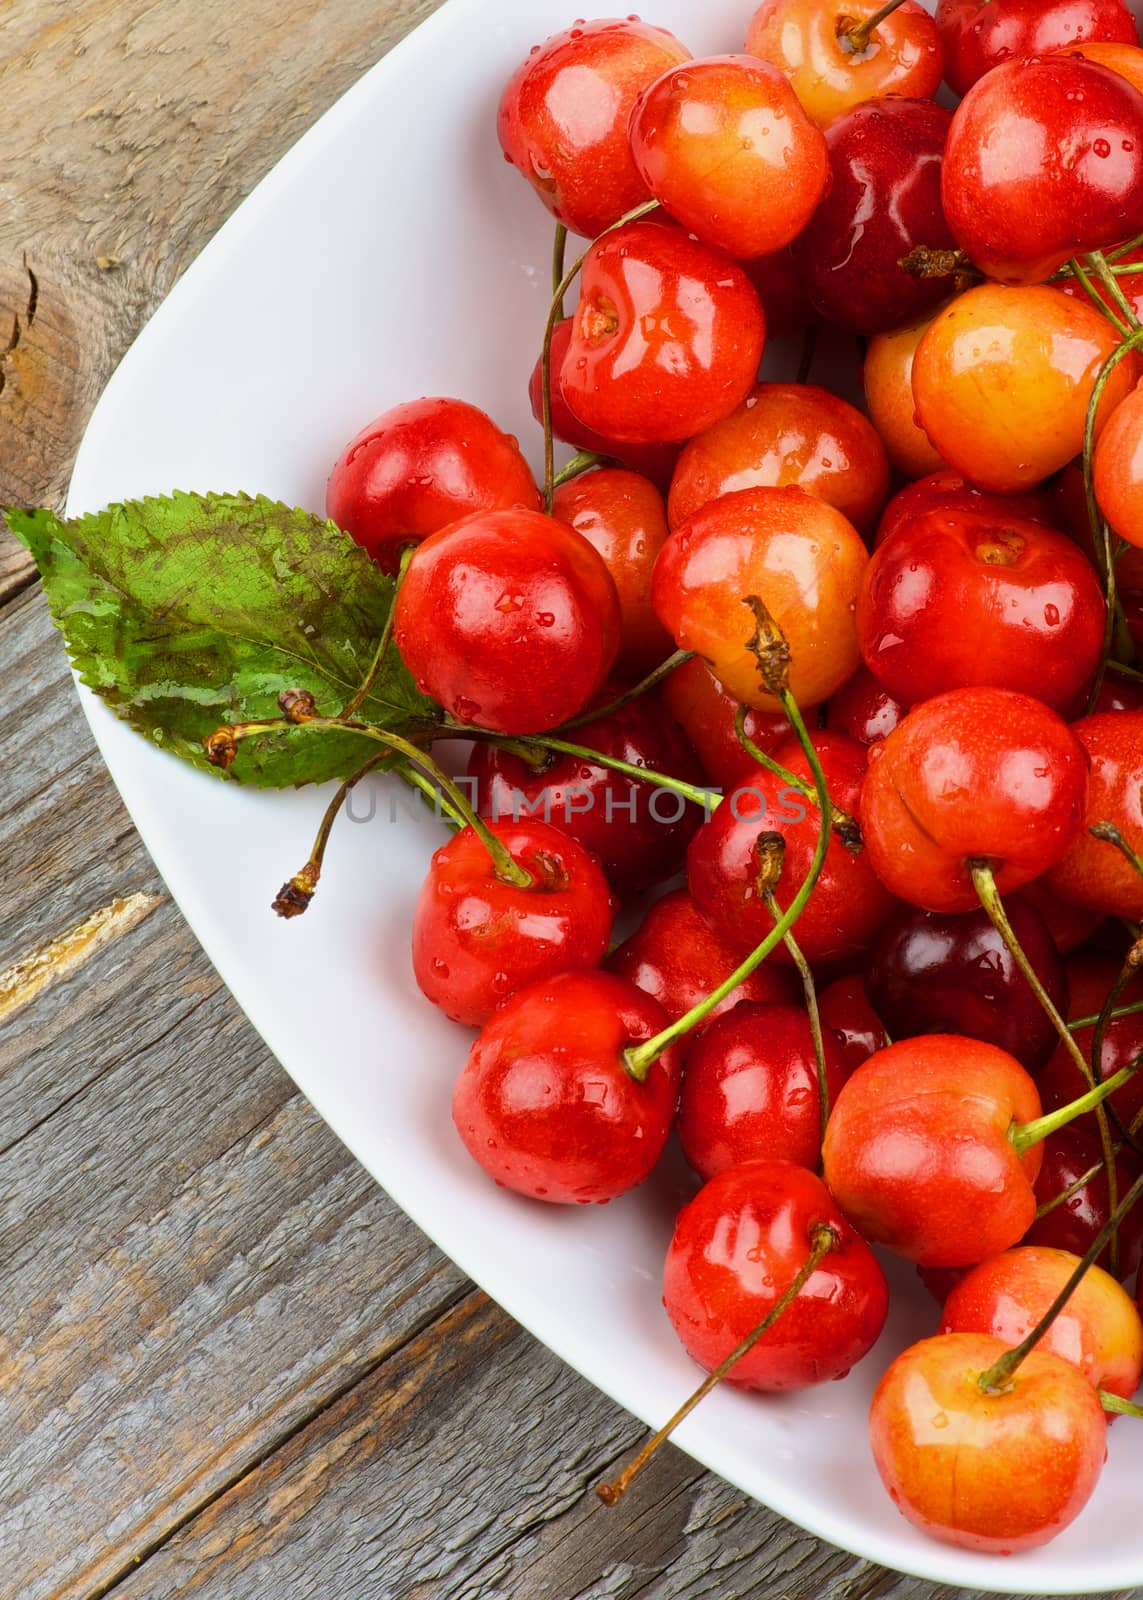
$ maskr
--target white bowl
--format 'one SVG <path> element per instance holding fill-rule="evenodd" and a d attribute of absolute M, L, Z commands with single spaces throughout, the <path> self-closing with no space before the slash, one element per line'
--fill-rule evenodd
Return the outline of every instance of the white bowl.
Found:
<path fill-rule="evenodd" d="M 408 397 L 450 393 L 477 403 L 524 440 L 535 465 L 541 448 L 524 393 L 547 305 L 550 219 L 497 146 L 494 112 L 502 85 L 531 45 L 572 22 L 571 0 L 451 0 L 340 101 L 257 188 L 182 279 L 119 367 L 88 426 L 71 485 L 70 512 L 171 489 L 259 491 L 321 510 L 326 474 L 344 442 L 375 414 Z M 84 707 L 120 791 L 182 911 L 245 1012 L 305 1094 L 370 1172 L 422 1228 L 515 1317 L 591 1381 L 645 1421 L 660 1424 L 697 1381 L 659 1305 L 661 1264 L 685 1178 L 674 1170 L 608 1208 L 557 1210 L 498 1191 L 462 1151 L 449 1118 L 450 1092 L 470 1037 L 437 1014 L 414 989 L 408 952 L 411 907 L 438 829 L 404 794 L 379 782 L 336 830 L 316 904 L 301 922 L 280 923 L 268 909 L 279 884 L 304 861 L 325 800 L 320 792 L 253 794 L 190 770 L 135 736 L 85 690 Z M 1001 1560 L 930 1543 L 897 1514 L 874 1472 L 865 1425 L 870 1395 L 889 1358 L 908 1340 L 935 1328 L 935 1305 L 902 1268 L 891 1323 L 877 1349 L 848 1380 L 774 1401 L 719 1390 L 678 1430 L 677 1442 L 702 1462 L 802 1527 L 871 1560 L 944 1583 L 995 1590 L 1076 1594 L 1143 1583 L 1143 1462 L 1130 1421 L 1114 1428 L 1109 1469 L 1084 1517 L 1045 1551 Z M 750 0 L 659 0 L 650 19 L 675 31 L 696 54 L 741 49 Z"/>

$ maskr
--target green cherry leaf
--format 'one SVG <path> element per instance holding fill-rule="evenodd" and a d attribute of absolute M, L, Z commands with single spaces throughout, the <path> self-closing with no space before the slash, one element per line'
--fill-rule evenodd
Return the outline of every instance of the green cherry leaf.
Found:
<path fill-rule="evenodd" d="M 65 520 L 46 510 L 5 510 L 7 525 L 37 561 L 49 606 L 80 678 L 149 741 L 208 771 L 202 740 L 221 724 L 279 718 L 278 695 L 289 688 L 310 691 L 322 716 L 336 716 L 366 677 L 396 586 L 337 526 L 316 515 L 259 496 L 175 494 L 114 505 L 99 513 Z M 377 749 L 356 735 L 283 728 L 282 732 L 243 742 L 228 776 L 252 785 L 277 788 L 347 777 Z M 437 707 L 419 692 L 393 647 L 358 716 L 408 738 L 432 723 Z"/>

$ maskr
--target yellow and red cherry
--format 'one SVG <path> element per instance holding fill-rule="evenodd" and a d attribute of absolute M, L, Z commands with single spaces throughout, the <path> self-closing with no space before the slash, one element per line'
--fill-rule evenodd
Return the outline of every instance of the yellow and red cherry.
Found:
<path fill-rule="evenodd" d="M 802 232 L 830 187 L 830 163 L 823 134 L 803 109 L 788 80 L 774 66 L 748 55 L 703 58 L 669 70 L 641 93 L 630 120 L 632 157 L 643 181 L 666 211 L 708 246 L 741 261 L 783 250 Z"/>
<path fill-rule="evenodd" d="M 664 1267 L 663 1304 L 688 1354 L 704 1369 L 712 1372 L 770 1312 L 810 1258 L 814 1233 L 824 1227 L 833 1231 L 834 1244 L 777 1321 L 729 1371 L 724 1381 L 735 1387 L 770 1392 L 801 1388 L 843 1376 L 868 1353 L 881 1333 L 889 1307 L 885 1277 L 872 1251 L 843 1215 L 820 1179 L 808 1170 L 785 1161 L 752 1160 L 721 1170 L 679 1214 Z"/>
<path fill-rule="evenodd" d="M 503 433 L 483 411 L 463 401 L 444 397 L 422 399 L 399 405 L 375 419 L 349 442 L 333 467 L 327 486 L 326 513 L 388 572 L 398 571 L 401 549 L 473 513 L 519 507 L 538 512 L 542 502 L 530 469 L 513 436 Z"/>
<path fill-rule="evenodd" d="M 1120 343 L 1114 326 L 1093 307 L 1044 286 L 1018 287 L 986 283 L 966 292 L 936 316 L 918 345 L 912 366 L 917 420 L 948 465 L 983 490 L 1010 494 L 1035 487 L 1082 452 L 1087 411 L 1099 372 Z M 1118 363 L 1108 379 L 1096 418 L 1097 434 L 1136 380 L 1133 356 Z"/>
<path fill-rule="evenodd" d="M 937 93 L 943 73 L 943 51 L 934 18 L 915 0 L 906 0 L 864 38 L 853 32 L 882 8 L 877 0 L 766 0 L 755 12 L 748 29 L 744 48 L 751 54 L 772 63 L 789 78 L 805 110 L 823 128 L 856 104 L 890 95 L 929 99 Z"/>
<path fill-rule="evenodd" d="M 1125 397 L 1111 414 L 1096 445 L 1093 470 L 1095 495 L 1100 509 L 1114 531 L 1124 540 L 1138 549 L 1143 549 L 1143 390 L 1138 386 Z"/>
<path fill-rule="evenodd" d="M 712 426 L 735 409 L 753 388 L 765 343 L 765 322 L 757 295 L 741 268 L 712 252 L 675 225 L 648 218 L 609 232 L 592 246 L 582 267 L 579 303 L 573 315 L 571 336 L 560 374 L 564 400 L 579 421 L 609 439 L 639 444 L 681 441 Z"/>
<path fill-rule="evenodd" d="M 674 531 L 705 505 L 728 494 L 759 487 L 799 487 L 839 510 L 867 539 L 885 505 L 889 486 L 889 464 L 878 432 L 854 406 L 825 388 L 809 384 L 762 382 L 731 415 L 685 444 L 675 469 L 668 499 L 668 518 Z"/>
<path fill-rule="evenodd" d="M 893 466 L 906 478 L 917 480 L 941 471 L 946 463 L 917 421 L 912 379 L 915 352 L 932 319 L 926 319 L 876 335 L 869 341 L 862 370 L 863 387 L 870 416 Z"/>
<path fill-rule="evenodd" d="M 656 616 L 651 599 L 651 579 L 654 562 L 669 533 L 663 496 L 649 479 L 626 469 L 605 468 L 585 473 L 555 488 L 551 515 L 569 524 L 599 552 L 612 576 L 619 599 L 621 615 L 621 641 L 615 667 L 618 676 L 638 682 L 670 655 L 674 643 Z"/>
<path fill-rule="evenodd" d="M 656 999 L 673 1023 L 687 1014 L 734 973 L 741 961 L 740 951 L 713 927 L 686 890 L 674 890 L 655 902 L 646 913 L 640 926 L 606 958 L 605 969 L 627 980 Z M 792 968 L 764 962 L 708 1014 L 715 1019 L 742 1001 L 783 1004 L 795 1002 L 803 991 Z"/>
<path fill-rule="evenodd" d="M 941 165 L 952 114 L 930 100 L 891 98 L 868 101 L 842 114 L 825 130 L 833 184 L 813 218 L 793 246 L 793 256 L 804 272 L 814 307 L 829 323 L 866 335 L 884 332 L 933 312 L 955 287 L 951 275 L 929 277 L 909 274 L 901 265 L 919 246 L 938 251 L 952 248 L 954 242 L 941 205 Z"/>
<path fill-rule="evenodd" d="M 1105 51 L 1139 46 L 1135 20 L 1124 0 L 938 0 L 936 19 L 945 54 L 945 79 L 957 96 L 962 96 L 993 67 L 1013 59 L 1054 53 L 1083 55 L 1087 59 L 1106 62 Z"/>
<path fill-rule="evenodd" d="M 865 852 L 879 879 L 891 893 L 926 911 L 974 910 L 979 902 L 969 866 L 987 860 L 1002 894 L 1032 881 L 1061 859 L 1081 828 L 1086 804 L 1089 763 L 1084 748 L 1056 713 L 1039 701 L 1012 691 L 992 688 L 962 688 L 915 706 L 887 739 L 869 747 L 869 767 L 860 798 Z"/>
<path fill-rule="evenodd" d="M 789 690 L 802 709 L 820 704 L 845 683 L 860 663 L 854 609 L 869 554 L 854 526 L 841 513 L 799 487 L 741 490 L 705 504 L 671 535 L 656 563 L 653 579 L 654 608 L 680 648 L 697 652 L 732 695 L 759 710 L 778 711 L 781 703 L 763 688 L 752 645 L 756 621 L 746 599 L 758 596 L 784 634 L 790 650 Z"/>
<path fill-rule="evenodd" d="M 634 18 L 580 22 L 535 47 L 510 79 L 501 98 L 498 117 L 500 143 L 506 157 L 532 186 L 550 212 L 572 232 L 592 239 L 650 197 L 629 153 L 628 126 L 631 111 L 641 91 L 668 69 L 690 59 L 690 52 L 670 33 Z"/>
<path fill-rule="evenodd" d="M 471 516 L 429 537 L 413 552 L 394 605 L 394 640 L 416 683 L 458 721 L 504 733 L 533 733 L 554 727 L 580 712 L 602 686 L 613 665 L 620 642 L 620 607 L 613 580 L 597 551 L 569 526 L 535 511 L 501 511 Z"/>
<path fill-rule="evenodd" d="M 509 996 L 528 984 L 565 971 L 598 967 L 607 951 L 615 903 L 597 859 L 575 841 L 540 820 L 492 823 L 492 831 L 533 881 L 525 888 L 499 878 L 486 846 L 469 826 L 435 853 L 416 905 L 412 941 L 414 975 L 422 993 L 456 1022 L 480 1027 Z"/>
<path fill-rule="evenodd" d="M 857 613 L 858 636 L 865 665 L 899 703 L 908 706 L 955 688 L 988 685 L 1032 695 L 1066 716 L 1082 704 L 1095 677 L 1103 650 L 1107 604 L 1095 570 L 1070 538 L 1039 523 L 986 510 L 934 508 L 900 524 L 875 552 L 864 577 Z"/>
<path fill-rule="evenodd" d="M 939 1333 L 988 1333 L 1013 1348 L 1030 1335 L 1078 1267 L 1081 1257 L 1066 1250 L 1023 1245 L 976 1265 L 952 1290 L 945 1302 Z M 1134 1302 L 1117 1281 L 1097 1265 L 1088 1270 L 1037 1345 L 1038 1350 L 1054 1354 L 1076 1366 L 1094 1388 L 1132 1399 L 1143 1375 L 1143 1325 Z"/>
<path fill-rule="evenodd" d="M 1063 54 L 1003 61 L 970 88 L 955 113 L 945 150 L 942 180 L 943 208 L 956 243 L 985 275 L 1005 284 L 1042 284 L 1071 257 L 1111 246 L 1143 230 L 1143 95 L 1117 73 L 1088 60 Z"/>
<path fill-rule="evenodd" d="M 705 1026 L 686 1052 L 677 1128 L 687 1162 L 706 1180 L 741 1161 L 764 1158 L 790 1161 L 813 1171 L 820 1164 L 822 1129 L 817 1060 L 808 1016 L 803 1006 L 743 1002 Z M 821 1033 L 828 1096 L 832 1103 L 848 1075 L 841 1046 L 827 1026 Z"/>
<path fill-rule="evenodd" d="M 567 972 L 518 990 L 489 1020 L 474 1043 L 454 1089 L 453 1122 L 470 1155 L 499 1185 L 553 1204 L 603 1203 L 645 1181 L 660 1157 L 674 1119 L 679 1087 L 679 1047 L 670 1047 L 654 1060 L 644 1081 L 636 1081 L 625 1064 L 625 1050 L 656 1036 L 667 1024 L 665 1012 L 651 997 L 631 984 L 605 972 Z"/>
<path fill-rule="evenodd" d="M 738 737 L 736 723 L 740 705 L 698 657 L 692 657 L 675 669 L 661 685 L 660 694 L 664 705 L 690 741 L 710 782 L 725 791 L 733 788 L 740 777 L 754 768 L 755 762 Z M 789 738 L 793 730 L 784 715 L 748 709 L 744 718 L 744 731 L 748 739 L 768 754 Z"/>
<path fill-rule="evenodd" d="M 1049 1352 L 1031 1351 L 1002 1389 L 985 1391 L 978 1381 L 1009 1347 L 989 1334 L 958 1333 L 940 1335 L 911 1346 L 890 1365 L 874 1396 L 869 1421 L 875 1463 L 891 1499 L 905 1518 L 935 1540 L 973 1550 L 1008 1555 L 1047 1543 L 1078 1516 L 1094 1492 L 1106 1454 L 1106 1419 L 1096 1391 L 1074 1365 Z"/>

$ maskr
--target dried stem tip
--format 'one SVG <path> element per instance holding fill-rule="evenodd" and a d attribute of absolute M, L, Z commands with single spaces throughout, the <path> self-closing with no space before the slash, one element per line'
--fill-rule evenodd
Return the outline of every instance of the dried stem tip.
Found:
<path fill-rule="evenodd" d="M 311 860 L 293 877 L 285 883 L 272 903 L 272 908 L 282 919 L 290 919 L 302 915 L 308 908 L 314 895 L 320 872 L 320 866 Z"/>
<path fill-rule="evenodd" d="M 278 704 L 287 721 L 296 725 L 306 722 L 317 715 L 316 701 L 312 693 L 304 689 L 292 688 L 283 691 L 278 698 Z"/>
<path fill-rule="evenodd" d="M 743 602 L 753 613 L 756 623 L 755 634 L 746 642 L 746 649 L 755 656 L 764 687 L 774 698 L 780 698 L 788 688 L 789 671 L 791 652 L 784 634 L 758 595 L 745 596 Z"/>

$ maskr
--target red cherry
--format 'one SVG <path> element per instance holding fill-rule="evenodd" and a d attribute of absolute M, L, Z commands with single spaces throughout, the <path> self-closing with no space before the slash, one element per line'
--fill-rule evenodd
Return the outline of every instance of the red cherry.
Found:
<path fill-rule="evenodd" d="M 712 1371 L 768 1314 L 810 1256 L 812 1229 L 823 1224 L 835 1231 L 837 1242 L 770 1330 L 731 1369 L 724 1381 L 734 1386 L 770 1392 L 802 1387 L 842 1376 L 877 1342 L 887 1314 L 888 1294 L 883 1273 L 867 1245 L 845 1220 L 825 1186 L 813 1173 L 787 1162 L 754 1160 L 727 1169 L 711 1180 L 679 1214 L 665 1266 L 663 1304 L 689 1355 L 705 1370 Z"/>
<path fill-rule="evenodd" d="M 1062 859 L 1047 874 L 1047 883 L 1054 892 L 1084 908 L 1137 921 L 1143 918 L 1143 877 L 1114 845 L 1091 836 L 1090 827 L 1109 821 L 1137 853 L 1143 854 L 1143 711 L 1115 711 L 1080 719 L 1071 730 L 1089 755 L 1091 770 L 1084 826 Z"/>
<path fill-rule="evenodd" d="M 550 211 L 573 232 L 592 239 L 649 196 L 631 158 L 627 125 L 638 94 L 668 68 L 689 59 L 689 51 L 669 32 L 630 18 L 580 22 L 534 49 L 506 86 L 499 107 L 499 138 L 506 157 L 531 184 Z"/>
<path fill-rule="evenodd" d="M 1139 43 L 1134 19 L 1122 0 L 938 0 L 936 19 L 945 53 L 945 78 L 956 95 L 963 96 L 980 77 L 1000 63 L 1023 57 L 1042 55 L 1093 41 L 1116 41 L 1133 45 Z"/>
<path fill-rule="evenodd" d="M 900 265 L 919 245 L 939 251 L 954 244 L 941 204 L 941 162 L 952 114 L 927 99 L 890 98 L 869 101 L 844 112 L 825 131 L 834 185 L 793 248 L 794 257 L 807 276 L 811 300 L 820 314 L 835 325 L 869 335 L 897 328 L 934 310 L 954 288 L 952 277 L 920 277 L 907 274 Z"/>
<path fill-rule="evenodd" d="M 967 862 L 987 859 L 1002 894 L 1033 880 L 1062 857 L 1081 826 L 1087 791 L 1087 754 L 1061 719 L 1039 701 L 1000 688 L 958 689 L 915 707 L 887 739 L 869 748 L 869 767 L 861 797 L 864 849 L 877 876 L 890 892 L 920 908 L 935 911 L 971 910 L 979 903 Z"/>
<path fill-rule="evenodd" d="M 802 107 L 786 78 L 774 66 L 747 55 L 704 58 L 667 71 L 643 92 L 630 118 L 631 155 L 645 184 L 670 215 L 710 247 L 740 260 L 778 252 L 800 234 L 830 186 L 830 166 L 824 138 Z"/>
<path fill-rule="evenodd" d="M 554 436 L 581 451 L 589 451 L 620 463 L 629 469 L 640 474 L 665 491 L 669 486 L 679 452 L 677 444 L 636 445 L 607 439 L 588 428 L 575 417 L 564 398 L 561 377 L 572 332 L 572 320 L 569 316 L 556 324 L 551 341 L 552 407 L 552 424 Z M 532 411 L 537 423 L 543 424 L 542 356 L 537 358 L 529 384 L 529 397 Z"/>
<path fill-rule="evenodd" d="M 458 399 L 428 398 L 399 405 L 373 421 L 350 441 L 333 467 L 327 487 L 327 515 L 389 572 L 397 572 L 401 548 L 474 513 L 518 507 L 538 511 L 542 500 L 515 438 L 502 432 L 484 412 Z"/>
<path fill-rule="evenodd" d="M 945 1303 L 939 1333 L 989 1333 L 1013 1349 L 1031 1334 L 1079 1265 L 1080 1257 L 1065 1250 L 1030 1246 L 1015 1248 L 976 1266 L 954 1287 Z M 1118 1282 L 1097 1266 L 1088 1270 L 1036 1347 L 1073 1363 L 1093 1386 L 1132 1399 L 1143 1375 L 1143 1323 L 1135 1306 Z"/>
<path fill-rule="evenodd" d="M 895 1505 L 909 1521 L 936 1540 L 975 1550 L 1007 1554 L 1045 1544 L 1078 1515 L 1094 1491 L 1105 1457 L 1106 1420 L 1095 1389 L 1072 1364 L 1034 1349 L 1001 1391 L 985 1392 L 977 1381 L 1008 1348 L 989 1334 L 958 1333 L 939 1336 L 912 1346 L 892 1363 L 875 1393 L 870 1416 L 871 1441 L 878 1471 Z"/>
<path fill-rule="evenodd" d="M 974 487 L 965 477 L 951 469 L 944 469 L 911 483 L 897 493 L 885 507 L 875 536 L 874 547 L 878 548 L 902 528 L 935 509 L 953 514 L 962 510 L 978 515 L 1004 519 L 1011 517 L 1066 530 L 1064 514 L 1048 494 L 1034 490 L 1020 494 L 991 494 Z"/>
<path fill-rule="evenodd" d="M 737 950 L 714 929 L 685 890 L 675 890 L 651 905 L 638 929 L 607 958 L 606 969 L 640 987 L 661 1005 L 671 1021 L 677 1021 L 700 1003 L 734 972 L 742 960 Z M 717 1018 L 743 1000 L 784 1003 L 795 1001 L 802 991 L 792 968 L 763 963 L 709 1014 Z"/>
<path fill-rule="evenodd" d="M 660 691 L 664 705 L 698 752 L 703 769 L 711 782 L 724 790 L 732 789 L 743 775 L 753 770 L 755 763 L 738 739 L 735 725 L 740 702 L 724 688 L 700 659 L 693 657 L 674 670 L 664 682 Z M 748 709 L 744 721 L 744 733 L 765 752 L 769 753 L 791 736 L 791 725 L 781 713 L 769 713 Z"/>
<path fill-rule="evenodd" d="M 621 893 L 647 888 L 679 869 L 688 843 L 701 822 L 702 810 L 679 795 L 648 783 L 641 783 L 589 759 L 557 753 L 538 771 L 520 758 L 489 744 L 476 744 L 467 769 L 476 782 L 477 804 L 482 816 L 517 819 L 538 815 L 598 857 L 610 882 Z M 604 716 L 576 726 L 574 740 L 588 749 L 697 784 L 703 781 L 697 759 L 673 722 L 654 700 L 643 696 Z"/>
<path fill-rule="evenodd" d="M 871 1057 L 847 1082 L 833 1107 L 823 1149 L 825 1180 L 845 1213 L 867 1238 L 927 1267 L 972 1265 L 1020 1241 L 1036 1213 L 1033 1187 L 1043 1155 L 1038 1144 L 1019 1153 L 1009 1137 L 1012 1126 L 1033 1121 L 1042 1110 L 1034 1081 L 1013 1057 L 989 1044 L 952 1035 L 933 1035 L 896 1043 Z"/>
<path fill-rule="evenodd" d="M 904 709 L 865 667 L 861 667 L 830 699 L 827 714 L 827 727 L 867 746 L 888 736 L 904 716 Z"/>
<path fill-rule="evenodd" d="M 589 543 L 564 524 L 536 512 L 510 511 L 473 516 L 431 536 L 415 550 L 395 603 L 394 640 L 416 682 L 459 721 L 507 733 L 534 733 L 554 727 L 581 711 L 604 682 L 614 663 L 620 636 L 620 609 L 615 587 L 603 561 Z"/>
<path fill-rule="evenodd" d="M 1021 887 L 1020 898 L 1032 906 L 1047 926 L 1060 953 L 1067 954 L 1087 943 L 1106 920 L 1101 913 L 1084 911 L 1062 900 L 1048 886 L 1045 878 L 1041 878 Z"/>
<path fill-rule="evenodd" d="M 1033 695 L 1064 715 L 1071 713 L 1094 679 L 1103 649 L 1106 605 L 1096 572 L 1069 538 L 1038 523 L 984 511 L 942 508 L 923 512 L 898 527 L 875 553 L 864 578 L 857 613 L 858 636 L 865 664 L 898 702 L 909 705 L 956 688 L 986 685 Z"/>
<path fill-rule="evenodd" d="M 688 1162 L 705 1180 L 739 1162 L 757 1158 L 790 1161 L 810 1169 L 818 1167 L 821 1151 L 821 1117 L 815 1054 L 808 1015 L 803 1007 L 743 1002 L 705 1027 L 686 1053 L 678 1122 L 679 1139 Z M 840 1046 L 827 1030 L 823 1030 L 823 1053 L 830 1101 L 836 1096 L 847 1076 Z"/>
<path fill-rule="evenodd" d="M 480 1027 L 505 999 L 525 985 L 573 969 L 597 967 L 607 951 L 614 906 L 609 886 L 595 858 L 556 829 L 534 820 L 518 824 L 493 824 L 492 830 L 516 861 L 534 877 L 533 886 L 523 889 L 497 878 L 489 853 L 472 828 L 465 828 L 435 854 L 417 902 L 413 927 L 413 972 L 423 993 L 455 1021 Z"/>
<path fill-rule="evenodd" d="M 502 1186 L 551 1203 L 603 1203 L 644 1182 L 658 1160 L 671 1128 L 678 1096 L 679 1064 L 677 1049 L 670 1048 L 654 1062 L 645 1082 L 635 1082 L 623 1064 L 625 1048 L 650 1039 L 667 1026 L 666 1014 L 645 992 L 605 972 L 566 973 L 520 990 L 491 1018 L 474 1044 L 453 1093 L 453 1119 L 460 1137 L 475 1160 Z"/>
<path fill-rule="evenodd" d="M 829 1028 L 838 1039 L 847 1077 L 877 1051 L 886 1047 L 889 1042 L 883 1023 L 874 1011 L 868 999 L 863 978 L 858 974 L 850 974 L 837 979 L 820 992 L 818 998 L 819 1013 L 823 1027 Z"/>
<path fill-rule="evenodd" d="M 942 186 L 944 210 L 956 242 L 985 274 L 1006 284 L 1041 284 L 1072 256 L 1110 246 L 1143 230 L 1143 94 L 1106 67 L 1076 57 L 1051 56 L 1002 62 L 972 86 L 954 115 L 945 152 Z"/>
<path fill-rule="evenodd" d="M 590 249 L 581 274 L 581 295 L 560 377 L 565 398 L 577 419 L 607 438 L 643 444 L 682 440 L 702 431 L 733 411 L 754 385 L 765 342 L 764 317 L 757 296 L 741 268 L 705 248 L 678 228 L 653 219 L 626 225 L 604 236 Z"/>
<path fill-rule="evenodd" d="M 819 836 L 820 816 L 815 804 L 766 769 L 756 768 L 728 795 L 692 839 L 687 858 L 688 885 L 700 909 L 745 954 L 773 929 L 773 917 L 757 890 L 759 837 L 767 833 L 780 834 L 785 846 L 782 872 L 775 893 L 783 909 L 787 908 L 807 876 Z M 853 855 L 834 832 L 831 836 L 822 872 L 794 930 L 797 942 L 810 964 L 851 961 L 869 948 L 894 904 L 876 877 L 864 851 Z M 866 751 L 841 735 L 825 732 L 811 735 L 833 804 L 859 818 Z M 775 759 L 804 782 L 810 782 L 810 768 L 800 745 L 794 739 L 774 751 Z M 791 959 L 783 944 L 773 952 L 773 961 Z"/>
<path fill-rule="evenodd" d="M 1100 1165 L 1098 1171 L 1053 1209 L 1036 1218 L 1023 1239 L 1024 1244 L 1055 1248 L 1079 1255 L 1085 1255 L 1111 1216 L 1110 1193 L 1105 1170 Z M 1082 1118 L 1050 1134 L 1043 1142 L 1044 1159 L 1033 1193 L 1040 1210 L 1075 1185 L 1102 1162 L 1101 1142 L 1095 1130 L 1084 1125 L 1089 1119 Z M 1134 1206 L 1119 1227 L 1119 1277 L 1126 1280 L 1135 1272 L 1143 1258 L 1143 1206 Z M 1117 1203 L 1123 1199 L 1140 1172 L 1139 1162 L 1116 1157 Z M 1099 1256 L 1099 1266 L 1110 1270 L 1109 1246 Z"/>

